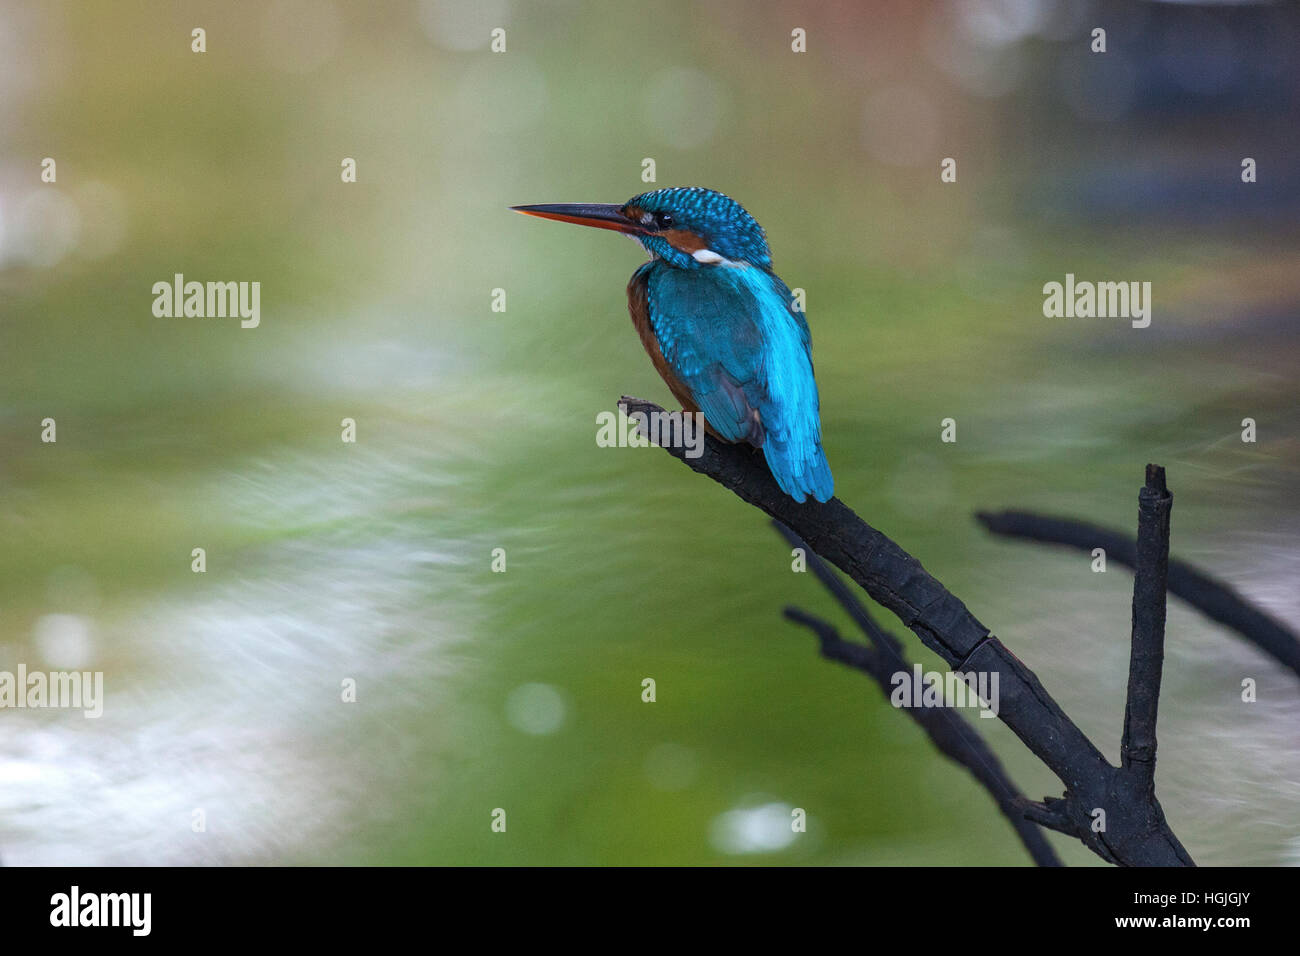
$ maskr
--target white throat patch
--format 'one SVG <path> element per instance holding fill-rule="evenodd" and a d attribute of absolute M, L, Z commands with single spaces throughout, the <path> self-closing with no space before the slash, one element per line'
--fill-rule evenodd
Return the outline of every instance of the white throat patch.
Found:
<path fill-rule="evenodd" d="M 693 259 L 702 264 L 730 264 L 729 260 L 712 250 L 705 248 L 695 250 L 691 255 Z"/>

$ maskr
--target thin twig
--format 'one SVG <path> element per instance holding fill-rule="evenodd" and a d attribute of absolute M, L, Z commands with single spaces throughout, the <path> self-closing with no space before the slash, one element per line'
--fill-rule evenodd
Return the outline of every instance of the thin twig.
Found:
<path fill-rule="evenodd" d="M 1300 636 L 1273 617 L 1253 606 L 1232 588 L 1186 562 L 1173 558 L 1168 563 L 1167 592 L 1185 601 L 1210 618 L 1230 628 L 1300 676 Z M 998 512 L 978 512 L 974 517 L 993 534 L 1063 546 L 1087 552 L 1099 548 L 1104 550 L 1107 562 L 1134 569 L 1137 559 L 1135 541 L 1130 535 L 1082 521 L 1013 510 Z"/>
<path fill-rule="evenodd" d="M 922 727 L 940 752 L 965 768 L 993 797 L 998 808 L 1007 818 L 1036 865 L 1057 868 L 1064 865 L 1039 828 L 1023 810 L 1029 802 L 1015 786 L 992 751 L 969 723 L 945 707 L 907 707 L 902 709 Z M 889 697 L 894 676 L 906 667 L 900 659 L 895 663 L 878 650 L 844 640 L 832 625 L 795 607 L 787 607 L 784 612 L 787 619 L 807 627 L 817 635 L 822 655 L 870 675 Z"/>
<path fill-rule="evenodd" d="M 773 520 L 771 525 L 795 548 L 803 550 L 809 567 L 818 579 L 844 609 L 869 639 L 876 645 L 890 648 L 901 661 L 902 643 L 876 622 L 862 603 L 837 574 L 817 555 L 808 551 L 807 546 L 799 536 L 778 520 Z"/>
<path fill-rule="evenodd" d="M 1063 864 L 1037 825 L 1025 817 L 1022 807 L 1026 800 L 982 737 L 967 721 L 947 708 L 907 707 L 902 709 L 925 730 L 941 753 L 969 770 L 973 777 L 990 792 L 1001 812 L 1007 817 L 1035 863 L 1040 866 L 1056 867 Z M 844 640 L 832 625 L 797 608 L 787 607 L 784 613 L 787 618 L 808 628 L 817 635 L 823 656 L 859 670 L 871 676 L 889 699 L 896 676 L 901 673 L 910 677 L 913 666 L 901 656 L 899 642 L 874 620 L 865 607 L 830 568 L 816 554 L 806 553 L 808 566 L 874 644 L 869 647 Z M 807 549 L 801 539 L 782 524 L 774 521 L 774 525 L 793 547 Z"/>

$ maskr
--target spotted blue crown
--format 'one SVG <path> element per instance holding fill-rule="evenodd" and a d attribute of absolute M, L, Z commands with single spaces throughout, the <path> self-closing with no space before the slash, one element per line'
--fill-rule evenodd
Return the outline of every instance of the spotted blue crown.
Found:
<path fill-rule="evenodd" d="M 654 215 L 663 229 L 683 230 L 700 236 L 707 248 L 730 260 L 770 269 L 772 259 L 763 228 L 739 203 L 722 193 L 701 187 L 673 187 L 654 190 L 637 196 L 625 203 L 623 209 L 635 208 Z M 661 237 L 650 235 L 641 240 L 649 251 L 677 265 L 696 266 Z"/>

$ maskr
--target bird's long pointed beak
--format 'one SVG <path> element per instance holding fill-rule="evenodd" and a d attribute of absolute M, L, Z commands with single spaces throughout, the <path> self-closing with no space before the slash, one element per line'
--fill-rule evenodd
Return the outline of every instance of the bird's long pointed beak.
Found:
<path fill-rule="evenodd" d="M 616 204 L 573 204 L 541 204 L 512 206 L 511 209 L 526 215 L 617 231 L 630 234 L 638 234 L 646 232 L 641 226 L 627 218 L 621 211 L 622 207 Z"/>

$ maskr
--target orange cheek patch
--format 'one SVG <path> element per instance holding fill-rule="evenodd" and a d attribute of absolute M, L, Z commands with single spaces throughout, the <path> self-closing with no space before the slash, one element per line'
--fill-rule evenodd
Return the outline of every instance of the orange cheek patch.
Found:
<path fill-rule="evenodd" d="M 686 230 L 679 230 L 669 229 L 658 233 L 675 248 L 688 254 L 693 253 L 698 250 L 706 248 L 706 242 L 698 235 Z"/>

